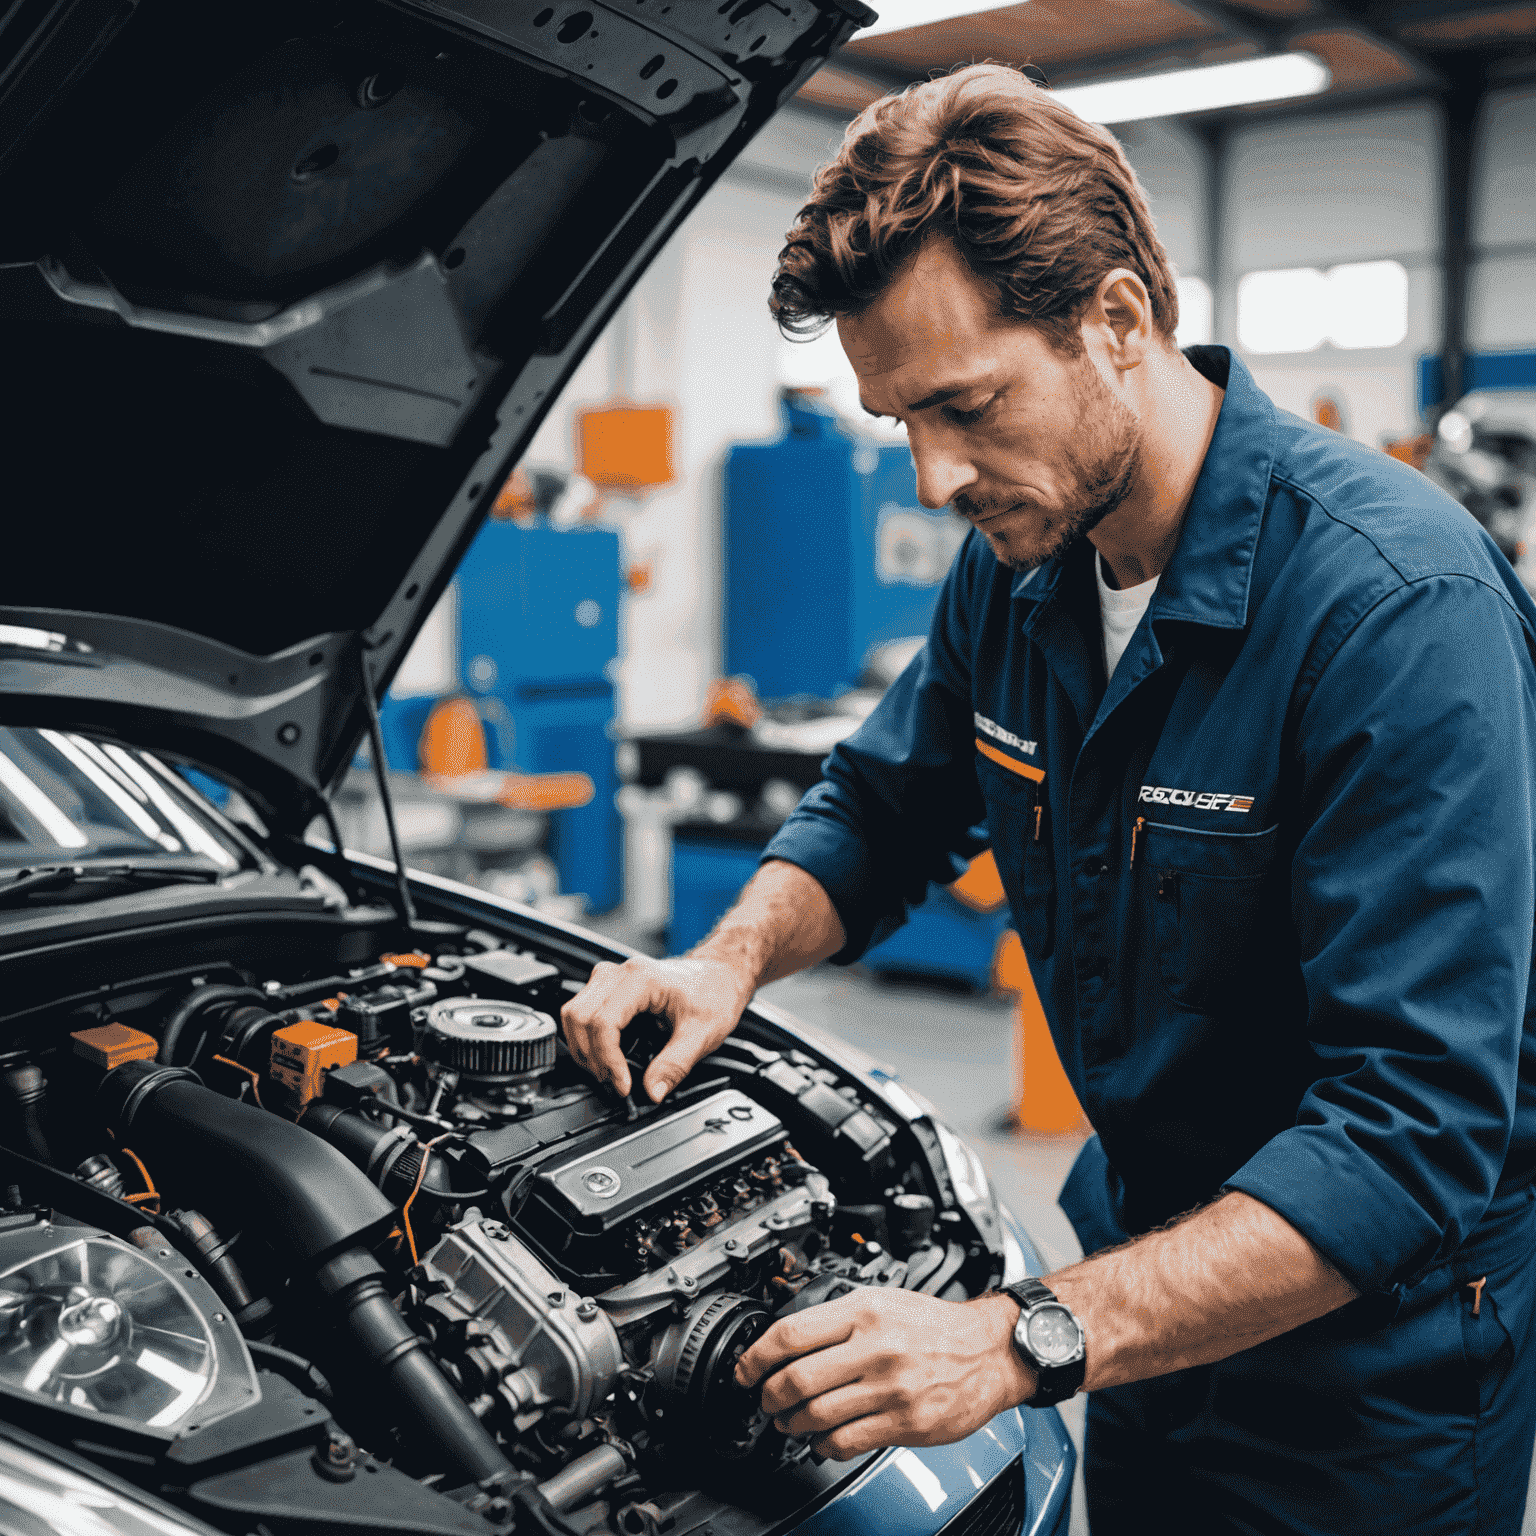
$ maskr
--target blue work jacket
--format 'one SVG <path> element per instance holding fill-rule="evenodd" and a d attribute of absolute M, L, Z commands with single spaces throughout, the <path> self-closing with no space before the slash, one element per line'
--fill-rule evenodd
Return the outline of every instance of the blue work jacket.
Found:
<path fill-rule="evenodd" d="M 1108 686 L 1090 543 L 1024 573 L 1004 568 L 972 531 L 943 585 L 927 643 L 764 852 L 804 868 L 827 889 L 848 935 L 838 962 L 852 961 L 990 842 L 1061 1061 L 1102 1143 L 1098 1176 L 1109 1232 L 1139 1233 L 1226 1190 L 1242 1190 L 1284 1215 L 1362 1292 L 1394 1288 L 1460 1247 L 1496 1195 L 1536 1173 L 1536 1030 L 1529 1021 L 1535 891 L 1536 607 L 1490 539 L 1465 511 L 1412 468 L 1277 409 L 1226 348 L 1190 348 L 1190 360 L 1226 392 L 1174 555 Z"/>

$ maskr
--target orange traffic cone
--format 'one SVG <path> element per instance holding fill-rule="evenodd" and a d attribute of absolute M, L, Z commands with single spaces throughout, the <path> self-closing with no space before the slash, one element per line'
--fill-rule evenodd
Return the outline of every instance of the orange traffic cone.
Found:
<path fill-rule="evenodd" d="M 1010 929 L 1000 939 L 994 963 L 994 976 L 998 989 L 1017 992 L 1014 1064 L 1016 1089 L 1011 1119 L 1017 1130 L 1050 1134 L 1076 1133 L 1091 1129 L 1062 1066 L 1042 1008 L 1017 934 Z"/>

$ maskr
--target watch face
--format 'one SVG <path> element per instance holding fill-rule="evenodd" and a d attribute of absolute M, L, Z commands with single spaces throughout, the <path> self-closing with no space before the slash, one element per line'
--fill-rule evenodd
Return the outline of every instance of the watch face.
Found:
<path fill-rule="evenodd" d="M 1026 1323 L 1026 1335 L 1030 1351 L 1045 1365 L 1058 1365 L 1070 1362 L 1077 1354 L 1081 1345 L 1081 1334 L 1077 1322 L 1063 1305 L 1046 1303 L 1033 1312 Z"/>

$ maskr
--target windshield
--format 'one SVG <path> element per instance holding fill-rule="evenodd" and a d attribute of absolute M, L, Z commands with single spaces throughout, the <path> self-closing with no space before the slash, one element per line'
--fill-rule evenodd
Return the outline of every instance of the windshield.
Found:
<path fill-rule="evenodd" d="M 0 728 L 0 871 L 49 866 L 110 863 L 232 872 L 252 862 L 241 845 L 172 771 L 153 755 L 77 734 L 48 730 Z"/>

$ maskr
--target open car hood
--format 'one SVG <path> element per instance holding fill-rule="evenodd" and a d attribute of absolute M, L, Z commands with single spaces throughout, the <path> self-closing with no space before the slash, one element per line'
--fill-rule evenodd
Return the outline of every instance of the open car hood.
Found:
<path fill-rule="evenodd" d="M 530 437 L 587 348 L 671 232 L 774 111 L 871 12 L 856 0 L 157 0 L 29 0 L 0 16 L 0 319 L 7 360 L 7 557 L 0 567 L 0 710 L 7 721 L 105 732 L 201 765 L 239 786 L 276 827 L 297 830 L 342 775 L 366 726 L 363 688 L 381 695 Z"/>

